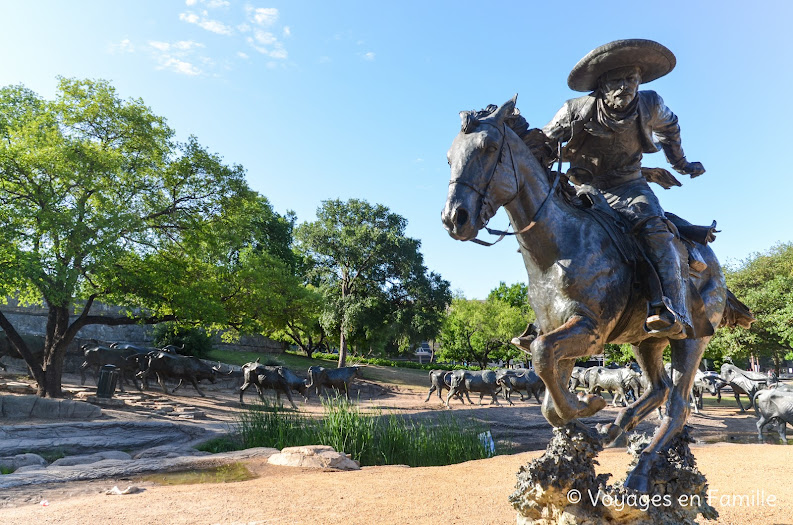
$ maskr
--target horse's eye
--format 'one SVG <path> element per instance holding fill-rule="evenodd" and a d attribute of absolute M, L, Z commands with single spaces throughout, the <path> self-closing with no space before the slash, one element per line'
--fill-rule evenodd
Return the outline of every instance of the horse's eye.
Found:
<path fill-rule="evenodd" d="M 495 144 L 492 144 L 487 147 L 487 152 L 492 153 L 496 152 L 498 148 L 497 147 Z"/>

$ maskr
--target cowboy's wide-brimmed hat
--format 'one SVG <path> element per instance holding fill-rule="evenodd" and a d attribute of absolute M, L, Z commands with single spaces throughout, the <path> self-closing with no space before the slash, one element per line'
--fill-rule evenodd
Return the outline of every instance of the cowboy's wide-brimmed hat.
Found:
<path fill-rule="evenodd" d="M 666 47 L 654 41 L 643 39 L 627 39 L 610 42 L 591 51 L 574 66 L 568 78 L 568 86 L 574 90 L 584 92 L 594 91 L 598 87 L 597 80 L 603 74 L 611 70 L 628 66 L 638 66 L 641 70 L 642 83 L 650 82 L 669 73 L 676 66 L 676 59 L 673 53 Z"/>

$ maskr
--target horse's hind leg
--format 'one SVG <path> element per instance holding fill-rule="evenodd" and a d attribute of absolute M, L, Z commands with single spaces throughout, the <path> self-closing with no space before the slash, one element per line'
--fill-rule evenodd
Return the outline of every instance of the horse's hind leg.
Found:
<path fill-rule="evenodd" d="M 590 394 L 577 397 L 567 389 L 576 358 L 591 355 L 601 342 L 596 330 L 596 324 L 590 319 L 579 315 L 571 317 L 565 324 L 553 331 L 539 336 L 531 343 L 531 351 L 535 370 L 546 386 L 546 392 L 543 402 L 542 411 L 547 420 L 554 426 L 560 427 L 577 418 L 590 416 L 605 407 L 606 403 L 602 397 Z"/>
<path fill-rule="evenodd" d="M 672 368 L 674 381 L 674 385 L 669 393 L 666 415 L 655 434 L 651 443 L 642 451 L 638 463 L 625 480 L 625 486 L 647 494 L 651 489 L 651 471 L 656 464 L 663 460 L 661 454 L 680 433 L 684 426 L 691 409 L 688 400 L 694 381 L 697 368 L 710 337 L 693 340 L 677 340 L 671 341 Z"/>
<path fill-rule="evenodd" d="M 667 339 L 650 338 L 643 341 L 637 346 L 632 346 L 637 362 L 648 378 L 648 387 L 636 401 L 620 411 L 614 423 L 605 426 L 600 430 L 605 436 L 605 441 L 609 443 L 617 439 L 622 433 L 632 430 L 637 424 L 663 404 L 666 400 L 672 381 L 667 377 L 662 361 L 663 351 L 667 344 Z"/>

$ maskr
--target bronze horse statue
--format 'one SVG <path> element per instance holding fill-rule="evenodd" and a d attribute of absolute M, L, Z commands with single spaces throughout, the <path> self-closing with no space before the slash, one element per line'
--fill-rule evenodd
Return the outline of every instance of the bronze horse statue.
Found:
<path fill-rule="evenodd" d="M 516 236 L 528 275 L 530 303 L 536 315 L 539 334 L 525 351 L 530 351 L 535 370 L 547 387 L 541 411 L 555 428 L 576 423 L 577 418 L 591 416 L 607 404 L 600 395 L 574 395 L 567 387 L 576 359 L 601 353 L 605 343 L 631 343 L 637 361 L 649 378 L 650 387 L 632 404 L 621 410 L 615 421 L 600 430 L 603 441 L 610 444 L 667 401 L 667 413 L 657 433 L 626 480 L 626 486 L 646 493 L 651 490 L 651 472 L 662 452 L 682 430 L 690 410 L 688 401 L 698 366 L 710 337 L 672 340 L 650 336 L 643 325 L 647 315 L 647 299 L 634 291 L 634 267 L 626 262 L 604 227 L 566 199 L 560 190 L 557 176 L 545 168 L 510 125 L 515 124 L 515 98 L 491 112 L 461 112 L 463 124 L 447 155 L 451 171 L 450 187 L 442 217 L 445 228 L 455 240 L 473 240 L 501 206 L 505 209 Z M 698 247 L 708 268 L 691 278 L 704 303 L 704 322 L 717 328 L 730 305 L 723 272 L 711 248 L 703 244 Z M 667 344 L 671 345 L 672 380 L 665 371 L 661 356 Z"/>

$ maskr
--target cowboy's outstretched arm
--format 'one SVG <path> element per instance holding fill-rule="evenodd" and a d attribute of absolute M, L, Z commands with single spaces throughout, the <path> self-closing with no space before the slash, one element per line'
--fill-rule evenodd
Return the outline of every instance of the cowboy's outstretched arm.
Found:
<path fill-rule="evenodd" d="M 568 107 L 568 103 L 565 103 L 548 124 L 541 129 L 544 135 L 548 138 L 554 152 L 556 149 L 556 145 L 560 142 L 567 142 L 571 137 L 571 128 L 570 111 Z"/>
<path fill-rule="evenodd" d="M 680 136 L 680 129 L 677 116 L 665 105 L 661 97 L 655 94 L 656 100 L 654 106 L 653 133 L 657 136 L 668 161 L 677 172 L 683 174 L 688 174 L 693 178 L 705 173 L 705 169 L 701 162 L 689 162 L 686 158 L 682 148 Z"/>

